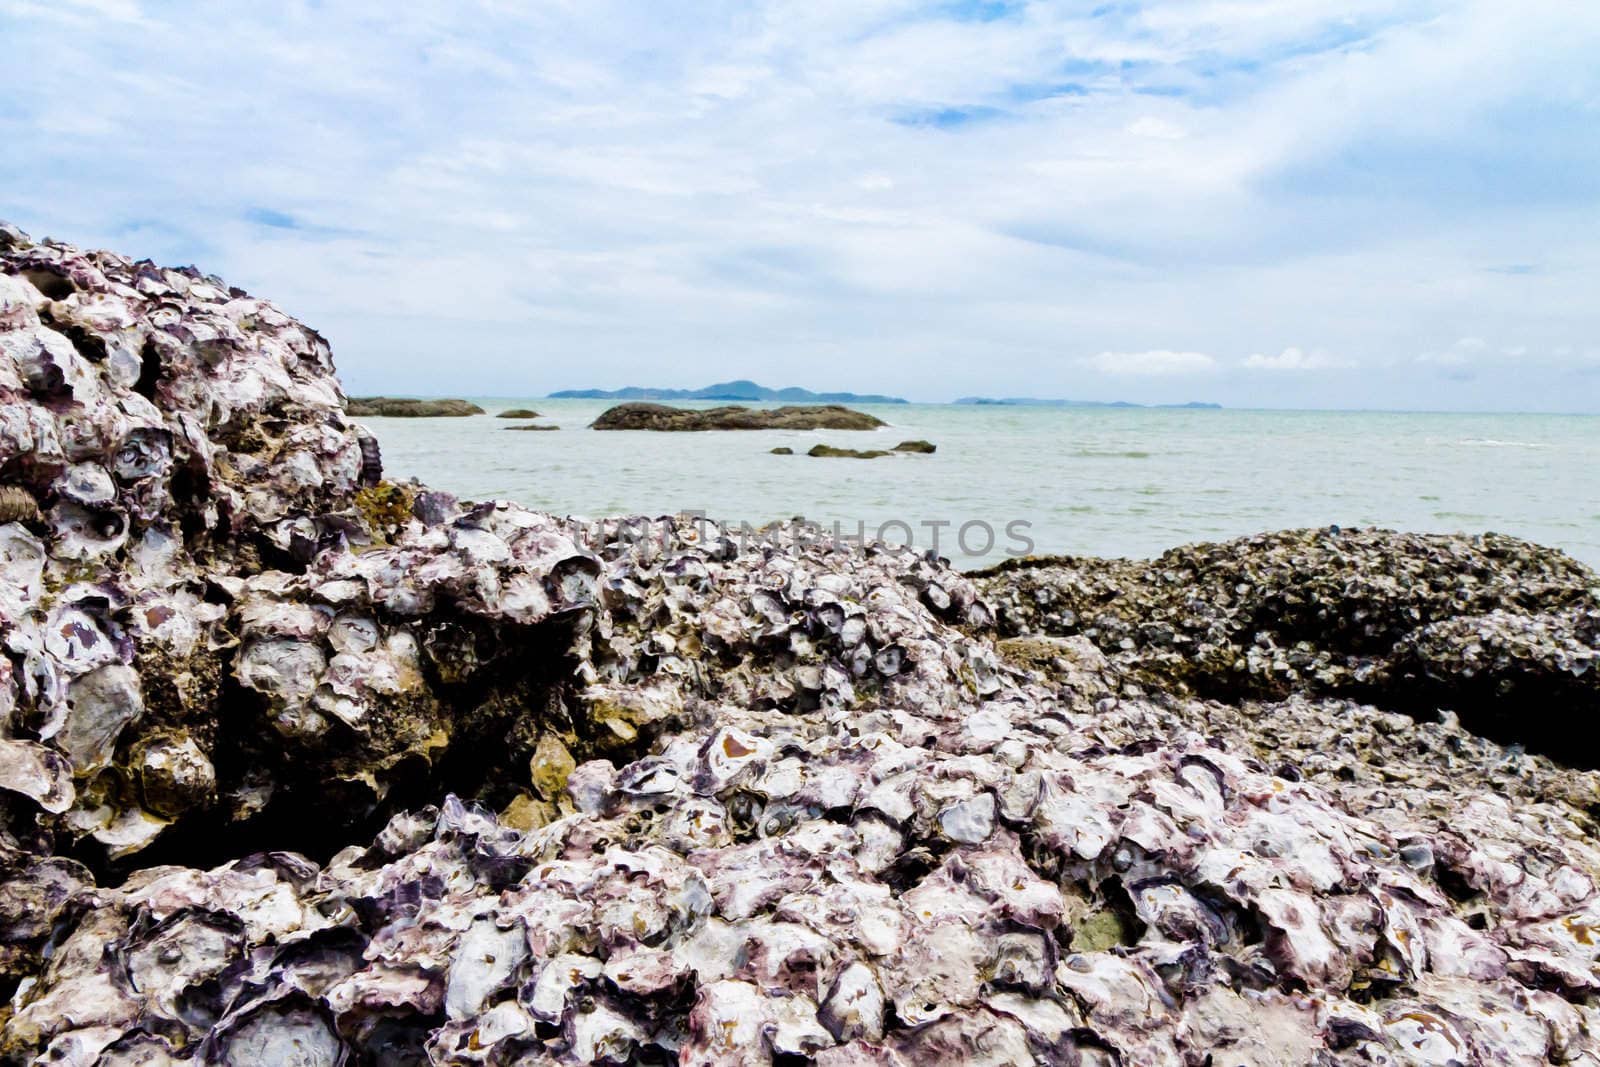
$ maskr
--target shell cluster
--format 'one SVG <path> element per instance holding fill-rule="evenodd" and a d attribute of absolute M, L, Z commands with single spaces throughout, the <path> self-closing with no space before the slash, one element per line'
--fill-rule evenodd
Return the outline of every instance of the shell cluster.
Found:
<path fill-rule="evenodd" d="M 1600 713 L 1600 581 L 1592 571 L 1561 553 L 1504 535 L 1427 535 L 1333 528 L 1294 530 L 1173 549 L 1154 561 L 1042 558 L 1008 561 L 977 578 L 984 595 L 995 605 L 1003 633 L 1087 637 L 1129 675 L 1140 675 L 1154 688 L 1223 699 L 1282 698 L 1296 692 L 1345 696 L 1427 716 L 1448 707 L 1479 733 L 1511 739 L 1595 765 L 1594 755 L 1573 752 L 1571 720 Z M 1554 703 L 1566 713 L 1528 717 L 1524 707 Z"/>
<path fill-rule="evenodd" d="M 906 1064 L 1216 1065 L 1600 1063 L 1600 776 L 1478 736 L 1467 713 L 1414 717 L 1427 678 L 1552 721 L 1583 713 L 1595 649 L 1593 575 L 1555 553 L 1504 540 L 1303 532 L 1186 550 L 1150 564 L 1043 561 L 973 577 L 912 553 L 779 536 L 752 548 L 681 517 L 580 525 L 504 503 L 462 505 L 445 494 L 382 480 L 375 441 L 345 418 L 324 343 L 277 311 L 213 280 L 0 231 L 0 483 L 24 489 L 40 510 L 0 524 L 0 1059 L 63 1064 Z"/>

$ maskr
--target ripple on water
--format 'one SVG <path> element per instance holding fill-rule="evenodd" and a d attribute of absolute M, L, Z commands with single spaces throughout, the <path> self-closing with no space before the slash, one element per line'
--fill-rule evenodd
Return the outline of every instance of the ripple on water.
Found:
<path fill-rule="evenodd" d="M 1111 458 L 1134 459 L 1148 459 L 1153 454 L 1147 451 L 1131 450 L 1116 450 L 1085 448 L 1073 450 L 1069 455 L 1076 458 Z"/>

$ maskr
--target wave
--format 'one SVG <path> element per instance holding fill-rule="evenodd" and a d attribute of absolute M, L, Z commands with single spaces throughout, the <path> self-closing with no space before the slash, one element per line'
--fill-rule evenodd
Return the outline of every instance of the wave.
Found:
<path fill-rule="evenodd" d="M 1125 451 L 1084 448 L 1075 450 L 1070 455 L 1076 458 L 1122 458 L 1139 459 L 1150 458 L 1151 453 L 1144 451 Z"/>
<path fill-rule="evenodd" d="M 1454 443 L 1459 445 L 1483 447 L 1510 447 L 1539 449 L 1553 447 L 1547 443 L 1515 441 L 1505 441 L 1487 438 L 1478 439 L 1461 439 Z"/>

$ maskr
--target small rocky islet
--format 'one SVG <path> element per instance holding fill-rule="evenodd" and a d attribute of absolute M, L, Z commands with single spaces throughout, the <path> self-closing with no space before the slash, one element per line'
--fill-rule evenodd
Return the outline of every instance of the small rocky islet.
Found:
<path fill-rule="evenodd" d="M 903 441 L 890 450 L 861 450 L 838 447 L 820 443 L 812 446 L 806 453 L 807 456 L 818 458 L 847 458 L 866 459 L 881 458 L 901 454 L 931 454 L 936 451 L 936 447 L 927 441 Z M 779 454 L 792 454 L 792 450 L 785 449 L 781 453 L 775 448 L 773 452 Z"/>
<path fill-rule="evenodd" d="M 594 430 L 642 430 L 676 432 L 724 430 L 871 430 L 887 425 L 875 416 L 839 405 L 791 405 L 775 408 L 755 409 L 734 405 L 703 409 L 688 409 L 653 403 L 636 402 L 617 405 L 604 411 L 591 425 Z"/>
<path fill-rule="evenodd" d="M 427 417 L 462 417 L 485 414 L 485 410 L 476 404 L 462 399 L 442 398 L 422 398 L 363 397 L 347 399 L 345 409 L 347 414 L 356 417 L 418 418 Z"/>
<path fill-rule="evenodd" d="M 1304 529 L 1176 550 L 1152 562 L 1032 558 L 968 576 L 918 554 L 799 537 L 752 552 L 684 517 L 582 526 L 501 501 L 463 506 L 446 493 L 385 479 L 376 442 L 345 410 L 327 342 L 272 305 L 202 274 L 0 230 L 0 997 L 0 1060 L 95 1065 L 296 1063 L 623 1064 L 1347 1064 L 1600 1063 L 1599 775 L 1585 729 L 1597 706 L 1597 575 L 1557 552 L 1512 539 Z"/>

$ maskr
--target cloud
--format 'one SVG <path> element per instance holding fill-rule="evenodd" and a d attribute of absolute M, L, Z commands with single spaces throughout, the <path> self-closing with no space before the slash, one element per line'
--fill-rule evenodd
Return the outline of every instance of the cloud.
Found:
<path fill-rule="evenodd" d="M 1103 352 L 1085 359 L 1085 364 L 1103 374 L 1120 376 L 1151 377 L 1184 376 L 1204 373 L 1214 370 L 1217 364 L 1213 357 L 1199 352 L 1163 350 L 1150 350 L 1139 352 Z"/>
<path fill-rule="evenodd" d="M 1308 352 L 1296 347 L 1288 347 L 1277 355 L 1252 354 L 1244 360 L 1242 365 L 1248 369 L 1271 371 L 1308 371 L 1349 368 L 1355 366 L 1354 362 L 1340 358 L 1319 350 Z"/>
<path fill-rule="evenodd" d="M 1417 362 L 1445 367 L 1460 367 L 1483 356 L 1488 348 L 1488 343 L 1482 338 L 1473 335 L 1460 338 L 1447 348 L 1423 352 L 1417 358 Z"/>
<path fill-rule="evenodd" d="M 1142 116 L 1127 126 L 1127 132 L 1136 136 L 1165 140 L 1176 140 L 1185 136 L 1184 129 L 1173 122 L 1153 116 Z"/>
<path fill-rule="evenodd" d="M 1072 394 L 1086 368 L 1117 378 L 1113 399 L 1153 400 L 1204 373 L 1209 399 L 1254 405 L 1600 407 L 1570 380 L 1599 335 L 1600 141 L 1592 136 L 1600 82 L 1600 5 L 1510 5 L 1492 0 L 1172 0 L 1097 5 L 981 0 L 762 0 L 676 12 L 638 0 L 527 5 L 488 0 L 203 5 L 194 0 L 0 0 L 8 61 L 0 69 L 0 214 L 36 233 L 202 267 L 278 302 L 330 336 L 345 380 L 360 391 L 523 393 L 674 377 L 673 385 L 758 375 L 759 366 L 804 365 L 810 386 L 943 399 L 964 394 Z M 1437 364 L 1473 367 L 1476 384 L 1439 400 Z M 1361 375 L 1266 373 L 1328 366 L 1324 350 L 1365 368 Z M 1266 339 L 1314 336 L 1319 348 L 1289 358 Z M 1457 348 L 1461 336 L 1495 338 L 1492 349 Z M 441 382 L 438 351 L 462 353 Z"/>

